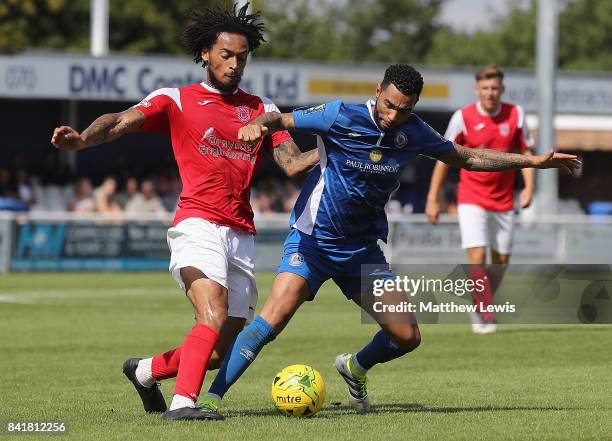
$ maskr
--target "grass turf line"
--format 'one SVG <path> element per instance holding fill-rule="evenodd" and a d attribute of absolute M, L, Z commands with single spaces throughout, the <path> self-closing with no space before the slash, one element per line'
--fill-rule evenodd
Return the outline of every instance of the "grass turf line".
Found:
<path fill-rule="evenodd" d="M 357 351 L 371 338 L 377 327 L 360 324 L 359 310 L 330 283 L 323 286 L 315 301 L 302 307 L 284 333 L 268 346 L 227 396 L 223 404 L 224 422 L 165 422 L 143 412 L 137 396 L 121 372 L 123 359 L 133 356 L 146 356 L 178 345 L 192 324 L 190 307 L 168 274 L 12 274 L 0 277 L 0 421 L 40 420 L 67 420 L 69 434 L 61 439 L 108 440 L 187 439 L 195 436 L 218 440 L 255 439 L 351 439 L 485 440 L 498 439 L 569 440 L 612 439 L 612 350 L 612 326 L 503 326 L 503 333 L 487 336 L 474 336 L 467 325 L 422 325 L 423 345 L 414 353 L 371 370 L 370 394 L 375 413 L 360 416 L 347 409 L 346 387 L 331 365 L 337 353 Z M 270 385 L 275 373 L 288 364 L 308 363 L 321 372 L 328 386 L 325 407 L 314 419 L 293 419 L 278 415 L 270 398 Z M 260 307 L 271 286 L 272 274 L 259 274 Z M 162 387 L 168 401 L 174 382 L 168 381 Z M 209 373 L 205 381 L 204 392 L 215 374 Z M 338 400 L 343 403 L 338 408 L 330 404 Z"/>

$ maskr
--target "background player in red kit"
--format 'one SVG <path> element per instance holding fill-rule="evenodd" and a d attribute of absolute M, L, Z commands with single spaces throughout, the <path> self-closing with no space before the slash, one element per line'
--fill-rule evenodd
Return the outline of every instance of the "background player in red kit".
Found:
<path fill-rule="evenodd" d="M 462 247 L 466 249 L 472 277 L 480 279 L 486 274 L 485 268 L 487 247 L 491 247 L 491 259 L 493 264 L 507 265 L 511 254 L 514 223 L 514 197 L 515 171 L 495 172 L 475 172 L 461 169 L 458 187 L 458 211 L 462 242 Z M 524 111 L 520 106 L 502 102 L 504 72 L 496 66 L 487 65 L 477 71 L 475 90 L 479 100 L 455 112 L 450 121 L 444 137 L 466 147 L 477 148 L 487 148 L 501 151 L 531 155 L 534 143 L 529 134 Z M 438 161 L 433 171 L 426 207 L 426 215 L 433 224 L 437 223 L 440 210 L 438 196 L 450 166 Z M 489 333 L 498 331 L 494 313 L 482 312 L 472 316 L 472 330 L 477 333 Z M 525 185 L 520 195 L 519 201 L 521 208 L 526 208 L 531 204 L 534 185 L 535 169 L 521 169 Z M 476 304 L 492 304 L 492 293 L 502 277 L 500 272 L 489 271 L 489 282 L 484 291 L 475 297 Z"/>
<path fill-rule="evenodd" d="M 274 147 L 273 157 L 290 177 L 312 168 L 318 161 L 318 152 L 301 153 L 287 132 L 281 132 L 256 143 L 248 143 L 237 140 L 238 129 L 262 113 L 279 110 L 270 101 L 246 93 L 238 88 L 249 54 L 263 42 L 263 25 L 259 20 L 259 13 L 248 15 L 247 6 L 229 11 L 217 8 L 201 9 L 193 12 L 183 36 L 184 45 L 197 63 L 202 63 L 207 72 L 206 82 L 178 88 L 163 88 L 155 91 L 133 108 L 120 113 L 101 116 L 80 134 L 71 127 L 57 127 L 53 133 L 52 144 L 64 150 L 77 150 L 116 139 L 126 133 L 140 131 L 169 132 L 183 187 L 173 226 L 168 232 L 168 242 L 171 252 L 170 270 L 194 307 L 196 323 L 179 347 L 147 359 L 128 359 L 122 370 L 135 386 L 147 412 L 163 412 L 162 419 L 222 419 L 218 413 L 195 406 L 210 359 L 216 365 L 247 320 L 252 318 L 257 299 L 254 271 L 253 213 L 249 203 L 251 179 L 257 162 L 265 148 Z M 176 385 L 172 402 L 168 410 L 156 381 L 176 376 Z"/>

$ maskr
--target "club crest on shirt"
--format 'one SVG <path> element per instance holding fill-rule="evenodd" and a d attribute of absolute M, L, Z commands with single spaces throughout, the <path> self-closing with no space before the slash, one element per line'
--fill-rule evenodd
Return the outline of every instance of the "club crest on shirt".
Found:
<path fill-rule="evenodd" d="M 380 162 L 383 156 L 381 150 L 377 149 L 375 149 L 370 152 L 370 160 L 376 163 Z"/>
<path fill-rule="evenodd" d="M 146 108 L 152 107 L 151 106 L 151 105 L 150 101 L 149 101 L 145 99 L 143 100 L 138 104 L 140 105 Z"/>
<path fill-rule="evenodd" d="M 401 148 L 405 147 L 408 141 L 407 137 L 405 133 L 401 131 L 397 132 L 394 139 L 394 143 L 396 147 L 401 149 Z"/>
<path fill-rule="evenodd" d="M 498 126 L 500 135 L 503 136 L 508 136 L 510 132 L 510 128 L 508 124 L 507 123 L 503 123 Z"/>
<path fill-rule="evenodd" d="M 296 267 L 301 266 L 304 262 L 304 258 L 302 254 L 300 253 L 294 253 L 290 256 L 289 261 L 289 265 Z"/>
<path fill-rule="evenodd" d="M 247 124 L 251 119 L 251 112 L 248 106 L 238 106 L 235 108 L 237 116 L 240 122 L 244 123 L 242 124 Z"/>

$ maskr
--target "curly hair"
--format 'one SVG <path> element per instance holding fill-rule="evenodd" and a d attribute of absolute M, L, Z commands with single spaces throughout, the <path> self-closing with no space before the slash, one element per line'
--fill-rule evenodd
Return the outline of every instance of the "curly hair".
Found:
<path fill-rule="evenodd" d="M 206 67 L 206 62 L 203 62 L 201 55 L 203 50 L 210 49 L 216 41 L 220 33 L 225 32 L 234 33 L 242 35 L 247 38 L 250 53 L 255 50 L 265 41 L 263 35 L 265 28 L 259 11 L 252 14 L 247 14 L 248 2 L 237 11 L 237 4 L 233 4 L 233 10 L 229 10 L 218 7 L 204 7 L 193 10 L 189 15 L 189 22 L 182 36 L 182 42 L 187 51 L 193 58 L 194 62 Z"/>
<path fill-rule="evenodd" d="M 395 64 L 388 67 L 385 72 L 383 80 L 381 84 L 382 89 L 385 89 L 389 84 L 393 84 L 401 93 L 407 96 L 415 95 L 418 97 L 422 91 L 424 83 L 422 75 L 415 69 L 411 66 L 406 64 Z"/>

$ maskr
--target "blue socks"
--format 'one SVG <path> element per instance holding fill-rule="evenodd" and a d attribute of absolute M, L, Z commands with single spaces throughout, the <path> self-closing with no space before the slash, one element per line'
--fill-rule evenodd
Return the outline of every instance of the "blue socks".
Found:
<path fill-rule="evenodd" d="M 360 366 L 367 370 L 380 363 L 384 363 L 400 357 L 411 351 L 398 348 L 392 341 L 391 341 L 384 331 L 380 330 L 374 337 L 372 341 L 369 343 L 359 352 L 355 356 Z"/>
<path fill-rule="evenodd" d="M 222 398 L 228 390 L 241 376 L 255 359 L 263 347 L 275 338 L 274 331 L 268 322 L 259 316 L 257 316 L 254 321 L 242 330 L 235 340 L 225 357 L 223 363 L 208 392 Z"/>
<path fill-rule="evenodd" d="M 264 346 L 276 337 L 270 324 L 258 315 L 255 320 L 242 330 L 225 356 L 223 363 L 208 392 L 208 393 L 222 398 L 228 390 L 240 377 L 255 359 Z M 379 363 L 383 363 L 400 357 L 411 351 L 398 348 L 388 337 L 382 329 L 374 337 L 362 350 L 355 355 L 356 359 L 360 366 L 367 370 Z"/>

